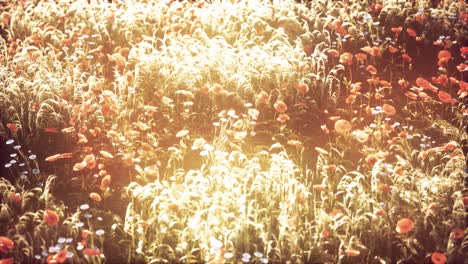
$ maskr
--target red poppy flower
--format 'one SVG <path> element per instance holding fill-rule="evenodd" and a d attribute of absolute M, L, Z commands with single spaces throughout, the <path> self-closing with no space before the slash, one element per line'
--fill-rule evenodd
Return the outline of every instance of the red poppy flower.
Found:
<path fill-rule="evenodd" d="M 400 50 L 396 48 L 391 45 L 389 45 L 388 49 L 390 53 L 395 53 L 399 51 Z"/>
<path fill-rule="evenodd" d="M 464 230 L 460 228 L 456 228 L 452 230 L 450 234 L 450 238 L 453 239 L 460 239 L 464 237 Z"/>
<path fill-rule="evenodd" d="M 14 242 L 10 239 L 4 236 L 0 236 L 0 252 L 5 253 L 3 254 L 8 254 L 10 250 L 12 250 L 14 247 Z"/>
<path fill-rule="evenodd" d="M 288 107 L 287 106 L 284 102 L 279 100 L 280 101 L 277 101 L 274 105 L 275 110 L 279 113 L 285 113 L 283 112 L 287 111 Z"/>
<path fill-rule="evenodd" d="M 440 76 L 436 78 L 437 77 L 432 77 L 432 81 L 437 84 L 444 85 L 446 85 L 449 81 L 448 77 L 446 77 L 448 76 L 443 74 L 441 75 Z"/>
<path fill-rule="evenodd" d="M 321 184 L 315 184 L 317 185 L 313 185 L 313 190 L 319 192 L 323 192 L 327 190 L 327 185 Z"/>
<path fill-rule="evenodd" d="M 346 133 L 350 131 L 351 131 L 352 127 L 351 123 L 349 121 L 342 119 L 335 121 L 335 131 L 339 133 Z"/>
<path fill-rule="evenodd" d="M 360 251 L 350 248 L 349 248 L 345 250 L 346 255 L 349 257 L 355 257 L 360 255 Z"/>
<path fill-rule="evenodd" d="M 47 127 L 49 128 L 44 128 L 44 132 L 49 133 L 58 133 L 58 129 L 53 127 Z"/>
<path fill-rule="evenodd" d="M 445 264 L 447 260 L 447 256 L 443 253 L 437 252 L 433 252 L 431 256 L 431 259 L 434 264 Z"/>
<path fill-rule="evenodd" d="M 378 216 L 382 217 L 386 215 L 386 213 L 384 209 L 378 209 L 377 211 L 376 209 L 375 215 Z"/>
<path fill-rule="evenodd" d="M 16 124 L 12 123 L 9 123 L 6 125 L 8 129 L 9 129 L 13 132 L 17 132 L 17 130 L 18 128 Z"/>
<path fill-rule="evenodd" d="M 86 248 L 84 250 L 83 248 L 83 253 L 87 255 L 94 256 L 100 255 L 101 254 L 99 250 L 98 249 Z"/>
<path fill-rule="evenodd" d="M 389 116 L 397 114 L 396 113 L 396 108 L 391 105 L 387 104 L 383 104 L 382 107 L 382 109 L 386 115 L 390 115 Z"/>
<path fill-rule="evenodd" d="M 456 66 L 456 67 L 459 72 L 463 72 L 468 71 L 468 65 L 464 63 L 460 63 L 460 64 Z"/>
<path fill-rule="evenodd" d="M 14 258 L 10 257 L 11 258 L 5 258 L 0 260 L 0 264 L 14 264 Z"/>
<path fill-rule="evenodd" d="M 365 62 L 367 59 L 367 55 L 365 53 L 359 52 L 360 53 L 356 53 L 354 56 L 359 63 L 365 63 Z"/>
<path fill-rule="evenodd" d="M 391 187 L 389 185 L 385 184 L 379 184 L 378 189 L 384 193 L 391 193 Z"/>
<path fill-rule="evenodd" d="M 67 257 L 68 251 L 64 249 L 65 250 L 61 250 L 54 255 L 50 255 L 47 259 L 47 263 L 49 264 L 56 263 L 62 263 L 66 261 L 67 259 Z"/>
<path fill-rule="evenodd" d="M 391 28 L 391 30 L 394 34 L 395 33 L 396 36 L 400 36 L 398 35 L 402 32 L 402 28 L 401 26 L 399 27 L 395 27 Z"/>
<path fill-rule="evenodd" d="M 43 217 L 43 221 L 47 223 L 50 226 L 56 225 L 59 221 L 60 219 L 56 212 L 55 212 L 51 210 L 46 210 L 44 213 Z"/>
<path fill-rule="evenodd" d="M 439 100 L 444 103 L 448 103 L 453 104 L 457 101 L 456 100 L 452 98 L 452 96 L 448 93 L 444 91 L 439 91 L 438 96 Z"/>
<path fill-rule="evenodd" d="M 407 218 L 400 219 L 397 223 L 396 231 L 400 234 L 406 234 L 410 232 L 414 227 L 414 223 L 411 219 Z"/>
<path fill-rule="evenodd" d="M 13 202 L 14 201 L 15 204 L 20 205 L 21 205 L 22 199 L 22 197 L 20 193 L 11 193 L 10 198 Z"/>
<path fill-rule="evenodd" d="M 438 57 L 439 61 L 441 59 L 450 59 L 452 55 L 451 55 L 450 51 L 446 50 L 442 50 L 438 53 Z"/>
<path fill-rule="evenodd" d="M 381 52 L 380 48 L 375 46 L 373 47 L 368 46 L 361 48 L 361 50 L 374 57 L 379 56 L 380 56 Z"/>
<path fill-rule="evenodd" d="M 256 100 L 256 104 L 258 105 L 263 104 L 268 104 L 269 100 L 269 94 L 264 91 L 261 91 L 258 95 Z"/>
<path fill-rule="evenodd" d="M 114 158 L 114 156 L 110 153 L 106 151 L 102 150 L 99 152 L 103 158 L 110 159 Z"/>
<path fill-rule="evenodd" d="M 468 59 L 468 47 L 462 47 L 461 49 L 460 47 L 460 52 L 461 56 L 465 59 Z"/>
<path fill-rule="evenodd" d="M 416 84 L 420 87 L 424 89 L 426 89 L 430 90 L 434 92 L 438 92 L 438 88 L 432 85 L 430 82 L 423 78 L 417 78 L 416 80 Z"/>
<path fill-rule="evenodd" d="M 368 65 L 366 69 L 367 71 L 373 75 L 377 74 L 377 70 L 374 66 L 370 65 Z"/>
<path fill-rule="evenodd" d="M 352 64 L 353 56 L 351 53 L 347 52 L 345 53 L 343 53 L 340 57 L 340 63 L 351 65 Z"/>
<path fill-rule="evenodd" d="M 402 89 L 406 89 L 409 85 L 408 81 L 404 80 L 405 79 L 401 79 L 397 81 L 399 82 L 398 83 Z"/>
<path fill-rule="evenodd" d="M 103 201 L 102 200 L 101 196 L 97 193 L 93 192 L 91 193 L 89 194 L 91 195 L 89 195 L 91 199 L 99 203 L 99 202 Z"/>
<path fill-rule="evenodd" d="M 305 83 L 297 83 L 299 84 L 294 84 L 293 86 L 303 97 L 309 90 L 309 86 Z"/>
<path fill-rule="evenodd" d="M 339 56 L 339 52 L 335 49 L 328 49 L 327 52 L 327 54 L 332 56 L 335 57 Z"/>
<path fill-rule="evenodd" d="M 406 31 L 408 35 L 412 37 L 416 37 L 417 35 L 417 33 L 411 28 L 407 28 Z"/>
<path fill-rule="evenodd" d="M 290 117 L 286 114 L 280 114 L 277 119 L 277 121 L 281 122 L 279 123 L 284 123 L 289 120 L 290 120 Z"/>
<path fill-rule="evenodd" d="M 408 63 L 412 62 L 412 59 L 408 54 L 404 53 L 406 54 L 402 54 L 403 61 L 404 60 L 408 62 Z"/>
<path fill-rule="evenodd" d="M 439 59 L 438 62 L 438 66 L 441 67 L 445 67 L 448 63 L 449 59 L 447 58 L 441 58 L 443 59 Z"/>
<path fill-rule="evenodd" d="M 330 231 L 328 230 L 323 230 L 321 233 L 321 238 L 324 239 L 329 237 L 330 235 Z"/>
<path fill-rule="evenodd" d="M 110 187 L 109 186 L 112 180 L 112 177 L 110 175 L 106 175 L 106 177 L 105 175 L 103 179 L 102 177 L 101 184 L 101 190 L 105 190 Z"/>
<path fill-rule="evenodd" d="M 455 141 L 451 141 L 447 143 L 446 143 L 442 149 L 445 151 L 449 151 L 453 150 L 458 147 L 458 143 Z"/>
<path fill-rule="evenodd" d="M 405 97 L 406 95 L 409 99 L 413 100 L 417 100 L 418 99 L 418 95 L 412 92 L 409 91 L 405 93 Z"/>

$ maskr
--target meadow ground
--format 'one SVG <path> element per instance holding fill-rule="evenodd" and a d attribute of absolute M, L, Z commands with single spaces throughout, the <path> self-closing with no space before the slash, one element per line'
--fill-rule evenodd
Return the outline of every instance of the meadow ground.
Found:
<path fill-rule="evenodd" d="M 1 3 L 0 96 L 0 264 L 21 263 L 257 263 L 468 263 L 467 213 L 468 189 L 465 155 L 468 150 L 464 118 L 468 114 L 464 102 L 468 92 L 468 13 L 465 1 L 414 1 L 384 0 L 310 1 L 307 5 L 288 0 L 254 0 L 172 1 L 140 0 L 118 1 L 12 0 Z"/>

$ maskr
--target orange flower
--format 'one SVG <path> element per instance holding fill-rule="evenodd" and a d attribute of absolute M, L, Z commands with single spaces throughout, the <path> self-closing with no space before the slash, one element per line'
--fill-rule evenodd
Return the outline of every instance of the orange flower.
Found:
<path fill-rule="evenodd" d="M 452 230 L 450 234 L 450 238 L 453 239 L 460 239 L 464 237 L 464 230 L 460 228 L 456 228 Z"/>
<path fill-rule="evenodd" d="M 340 57 L 340 63 L 351 65 L 352 64 L 353 56 L 351 53 L 347 52 L 345 53 L 343 53 Z"/>
<path fill-rule="evenodd" d="M 431 259 L 434 264 L 445 264 L 447 260 L 447 256 L 443 253 L 437 252 L 433 252 L 431 256 Z"/>
<path fill-rule="evenodd" d="M 374 66 L 370 65 L 368 65 L 366 69 L 367 71 L 373 75 L 377 74 L 377 70 Z"/>
<path fill-rule="evenodd" d="M 3 254 L 8 254 L 10 250 L 12 250 L 14 247 L 14 242 L 10 239 L 4 236 L 0 236 L 0 252 L 5 253 Z"/>
<path fill-rule="evenodd" d="M 351 123 L 349 121 L 342 119 L 340 119 L 335 122 L 335 131 L 339 133 L 346 133 L 350 131 L 351 131 L 352 127 Z"/>
<path fill-rule="evenodd" d="M 109 186 L 111 182 L 111 175 L 107 175 L 102 178 L 100 186 L 101 190 L 106 190 Z"/>
<path fill-rule="evenodd" d="M 330 231 L 328 230 L 324 230 L 321 232 L 321 236 L 319 236 L 323 239 L 328 238 L 330 235 Z"/>
<path fill-rule="evenodd" d="M 360 255 L 360 251 L 350 248 L 349 248 L 345 250 L 346 255 L 349 257 L 355 257 Z"/>
<path fill-rule="evenodd" d="M 444 103 L 448 103 L 453 104 L 457 101 L 456 100 L 452 98 L 452 96 L 448 93 L 444 91 L 439 91 L 438 96 L 439 100 Z"/>
<path fill-rule="evenodd" d="M 99 202 L 103 201 L 102 200 L 101 196 L 97 193 L 93 192 L 91 193 L 89 194 L 91 195 L 89 195 L 91 199 L 99 203 Z"/>
<path fill-rule="evenodd" d="M 274 108 L 277 112 L 282 113 L 283 113 L 288 109 L 287 105 L 282 101 L 281 100 L 277 101 L 274 105 Z"/>
<path fill-rule="evenodd" d="M 56 225 L 59 221 L 60 219 L 56 212 L 55 212 L 51 210 L 46 210 L 43 216 L 43 221 L 45 222 L 50 226 Z"/>
<path fill-rule="evenodd" d="M 400 234 L 406 234 L 410 232 L 414 227 L 414 223 L 411 219 L 407 218 L 400 219 L 397 223 L 396 231 Z"/>
<path fill-rule="evenodd" d="M 290 120 L 290 117 L 286 114 L 280 114 L 277 119 L 277 121 L 282 122 L 280 123 L 284 123 L 289 120 Z"/>
<path fill-rule="evenodd" d="M 417 34 L 413 29 L 409 28 L 407 28 L 406 31 L 407 32 L 409 36 L 414 37 L 418 36 L 417 35 Z"/>
<path fill-rule="evenodd" d="M 383 104 L 382 106 L 382 110 L 383 110 L 385 114 L 391 116 L 396 114 L 396 108 L 388 104 Z"/>

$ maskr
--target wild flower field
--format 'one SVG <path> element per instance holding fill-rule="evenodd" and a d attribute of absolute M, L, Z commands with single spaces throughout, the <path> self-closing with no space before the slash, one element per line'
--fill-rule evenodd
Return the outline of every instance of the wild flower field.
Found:
<path fill-rule="evenodd" d="M 465 158 L 468 148 L 465 117 L 468 113 L 465 103 L 468 91 L 468 9 L 464 0 L 373 0 L 313 1 L 271 0 L 214 0 L 210 1 L 104 0 L 13 0 L 1 2 L 0 32 L 0 264 L 23 263 L 284 263 L 409 263 L 468 264 L 468 179 Z"/>

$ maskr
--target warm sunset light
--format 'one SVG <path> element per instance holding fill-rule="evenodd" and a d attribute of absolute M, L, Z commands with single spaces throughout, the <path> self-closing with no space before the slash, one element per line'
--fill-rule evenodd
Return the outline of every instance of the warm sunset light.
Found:
<path fill-rule="evenodd" d="M 468 259 L 468 191 L 466 101 L 468 94 L 468 10 L 464 0 L 309 0 L 9 0 L 0 2 L 0 264 L 27 263 L 118 263 L 199 263 L 410 264 L 466 264 Z"/>

